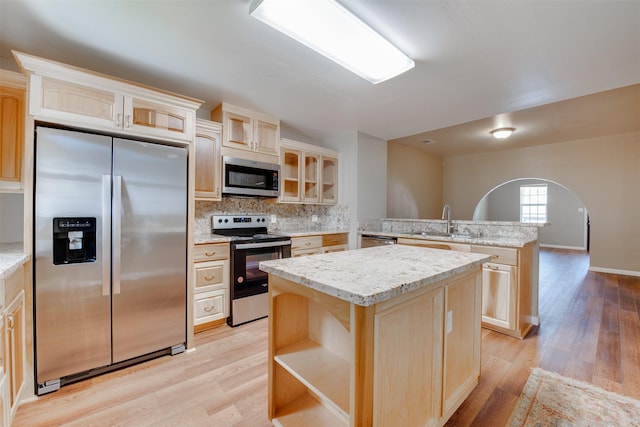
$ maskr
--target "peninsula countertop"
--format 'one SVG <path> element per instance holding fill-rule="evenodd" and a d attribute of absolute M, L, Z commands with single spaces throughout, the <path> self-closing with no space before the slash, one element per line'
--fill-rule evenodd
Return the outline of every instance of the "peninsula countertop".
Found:
<path fill-rule="evenodd" d="M 358 235 L 381 236 L 399 238 L 417 239 L 448 242 L 463 243 L 474 245 L 506 247 L 521 248 L 527 245 L 535 242 L 538 238 L 522 237 L 498 236 L 469 236 L 460 234 L 444 235 L 417 232 L 415 233 L 392 232 L 384 231 L 360 231 Z"/>
<path fill-rule="evenodd" d="M 360 306 L 370 306 L 422 287 L 431 285 L 479 266 L 490 259 L 489 255 L 398 245 L 367 248 L 363 249 L 260 262 L 260 269 L 264 271 Z"/>

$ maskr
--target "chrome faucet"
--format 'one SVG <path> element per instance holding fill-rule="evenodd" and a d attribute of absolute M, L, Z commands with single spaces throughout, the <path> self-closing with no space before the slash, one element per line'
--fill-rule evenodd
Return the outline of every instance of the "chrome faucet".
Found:
<path fill-rule="evenodd" d="M 445 204 L 443 208 L 442 215 L 442 220 L 446 220 L 447 221 L 446 226 L 446 234 L 453 234 L 454 229 L 452 224 L 451 223 L 451 209 L 449 205 Z"/>

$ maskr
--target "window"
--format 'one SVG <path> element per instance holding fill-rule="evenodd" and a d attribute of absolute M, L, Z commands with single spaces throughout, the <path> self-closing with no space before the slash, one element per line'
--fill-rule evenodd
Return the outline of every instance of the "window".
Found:
<path fill-rule="evenodd" d="M 520 187 L 520 222 L 527 223 L 543 223 L 547 222 L 547 184 L 542 184 L 538 185 L 524 185 Z"/>

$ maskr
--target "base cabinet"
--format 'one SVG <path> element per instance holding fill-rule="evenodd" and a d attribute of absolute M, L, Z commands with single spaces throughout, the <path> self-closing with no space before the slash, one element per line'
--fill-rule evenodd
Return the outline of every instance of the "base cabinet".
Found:
<path fill-rule="evenodd" d="M 295 237 L 292 238 L 291 256 L 294 257 L 333 252 L 343 251 L 348 249 L 348 233 L 335 233 L 331 234 L 314 235 Z"/>
<path fill-rule="evenodd" d="M 524 338 L 533 326 L 539 324 L 538 309 L 538 281 L 537 277 L 538 259 L 538 242 L 519 248 L 490 246 L 431 240 L 416 238 L 398 238 L 396 243 L 438 249 L 487 254 L 492 256 L 492 262 L 484 264 L 482 276 L 482 326 L 520 339 Z"/>
<path fill-rule="evenodd" d="M 229 286 L 230 278 L 229 243 L 224 243 L 196 245 L 194 252 L 194 320 L 194 328 L 196 333 L 224 323 L 229 314 L 230 296 L 230 290 Z"/>
<path fill-rule="evenodd" d="M 270 312 L 269 321 L 269 417 L 276 426 L 442 426 L 478 383 L 480 368 L 480 319 L 481 273 L 477 270 L 366 308 L 310 289 L 272 274 L 269 279 Z"/>
<path fill-rule="evenodd" d="M 17 410 L 21 392 L 25 384 L 26 353 L 25 320 L 24 268 L 21 268 L 0 281 L 0 290 L 2 294 L 0 298 L 0 357 L 2 361 L 0 365 L 0 411 L 2 415 L 0 422 L 4 426 L 10 426 Z"/>

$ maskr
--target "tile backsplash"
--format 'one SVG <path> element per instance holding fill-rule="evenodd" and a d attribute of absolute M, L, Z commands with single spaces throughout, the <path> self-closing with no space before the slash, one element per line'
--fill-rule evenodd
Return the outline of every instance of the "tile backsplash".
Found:
<path fill-rule="evenodd" d="M 348 231 L 349 225 L 349 210 L 347 205 L 340 205 L 285 204 L 277 203 L 277 199 L 233 197 L 224 197 L 220 202 L 196 201 L 194 229 L 196 233 L 206 233 L 211 231 L 211 215 L 228 214 L 262 214 L 275 215 L 277 221 L 268 225 L 269 232 L 285 232 L 335 230 L 341 230 Z M 317 215 L 317 222 L 312 221 L 312 215 Z"/>

